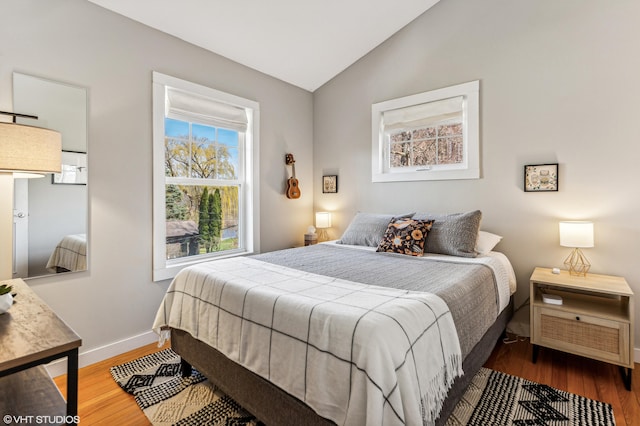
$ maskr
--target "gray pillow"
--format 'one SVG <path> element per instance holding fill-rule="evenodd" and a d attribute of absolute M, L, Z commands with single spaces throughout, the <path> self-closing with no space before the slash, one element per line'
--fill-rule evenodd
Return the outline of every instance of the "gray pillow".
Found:
<path fill-rule="evenodd" d="M 478 236 L 482 214 L 480 210 L 470 212 L 451 214 L 436 214 L 418 213 L 412 217 L 416 220 L 435 220 L 426 240 L 425 253 L 434 253 L 465 257 L 475 257 L 479 254 L 476 250 L 476 244 Z"/>
<path fill-rule="evenodd" d="M 410 218 L 414 213 L 410 213 L 405 215 L 377 214 L 358 212 L 349 225 L 343 234 L 341 238 L 337 243 L 341 244 L 354 245 L 377 247 L 382 239 L 387 228 L 392 219 L 401 217 L 406 218 Z"/>

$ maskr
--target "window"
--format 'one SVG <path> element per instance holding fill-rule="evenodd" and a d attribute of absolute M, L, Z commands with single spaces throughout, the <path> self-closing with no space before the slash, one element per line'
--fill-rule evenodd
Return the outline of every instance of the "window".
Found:
<path fill-rule="evenodd" d="M 374 104 L 372 108 L 372 182 L 453 179 L 470 179 L 479 177 L 479 146 L 478 115 L 479 81 L 468 83 Z"/>
<path fill-rule="evenodd" d="M 259 105 L 255 102 L 182 80 L 154 72 L 153 79 L 154 167 L 154 268 L 153 275 L 155 281 L 171 278 L 183 267 L 210 259 L 251 253 L 258 250 L 258 227 L 259 219 L 257 175 L 257 141 L 259 117 Z"/>

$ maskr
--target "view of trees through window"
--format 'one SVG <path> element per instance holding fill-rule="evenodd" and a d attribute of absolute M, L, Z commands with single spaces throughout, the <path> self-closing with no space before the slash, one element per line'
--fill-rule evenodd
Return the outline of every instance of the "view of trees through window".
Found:
<path fill-rule="evenodd" d="M 403 130 L 395 132 L 390 135 L 390 165 L 393 168 L 459 164 L 464 161 L 464 150 L 462 128 L 462 122 L 439 123 L 429 126 L 411 130 Z"/>
<path fill-rule="evenodd" d="M 172 119 L 165 117 L 166 231 L 167 259 L 172 259 L 234 249 L 238 248 L 239 190 L 238 176 L 239 168 L 239 138 L 243 136 L 237 131 Z"/>

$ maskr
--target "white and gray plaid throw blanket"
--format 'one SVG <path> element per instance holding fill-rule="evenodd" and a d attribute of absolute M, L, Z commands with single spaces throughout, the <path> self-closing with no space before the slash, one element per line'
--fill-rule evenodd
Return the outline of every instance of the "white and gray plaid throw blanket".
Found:
<path fill-rule="evenodd" d="M 452 317 L 446 304 L 436 295 L 367 285 L 300 271 L 244 257 L 240 257 L 195 265 L 180 272 L 170 285 L 152 328 L 158 333 L 167 326 L 183 330 L 220 351 L 233 360 L 272 382 L 310 406 L 320 415 L 342 425 L 420 425 L 433 423 L 454 378 L 462 374 L 460 347 Z"/>

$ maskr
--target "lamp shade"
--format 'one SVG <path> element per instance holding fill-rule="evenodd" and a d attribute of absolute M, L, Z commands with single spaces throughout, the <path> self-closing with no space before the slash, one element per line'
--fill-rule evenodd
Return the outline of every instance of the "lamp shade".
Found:
<path fill-rule="evenodd" d="M 319 228 L 330 228 L 331 226 L 331 213 L 327 212 L 316 212 L 315 217 L 316 227 Z"/>
<path fill-rule="evenodd" d="M 52 130 L 37 127 L 8 123 L 0 123 L 0 172 L 54 173 L 61 173 L 61 136 L 59 132 Z"/>
<path fill-rule="evenodd" d="M 564 247 L 579 248 L 585 248 L 594 247 L 594 227 L 592 222 L 588 221 L 564 221 L 559 223 L 560 241 L 560 245 Z"/>

